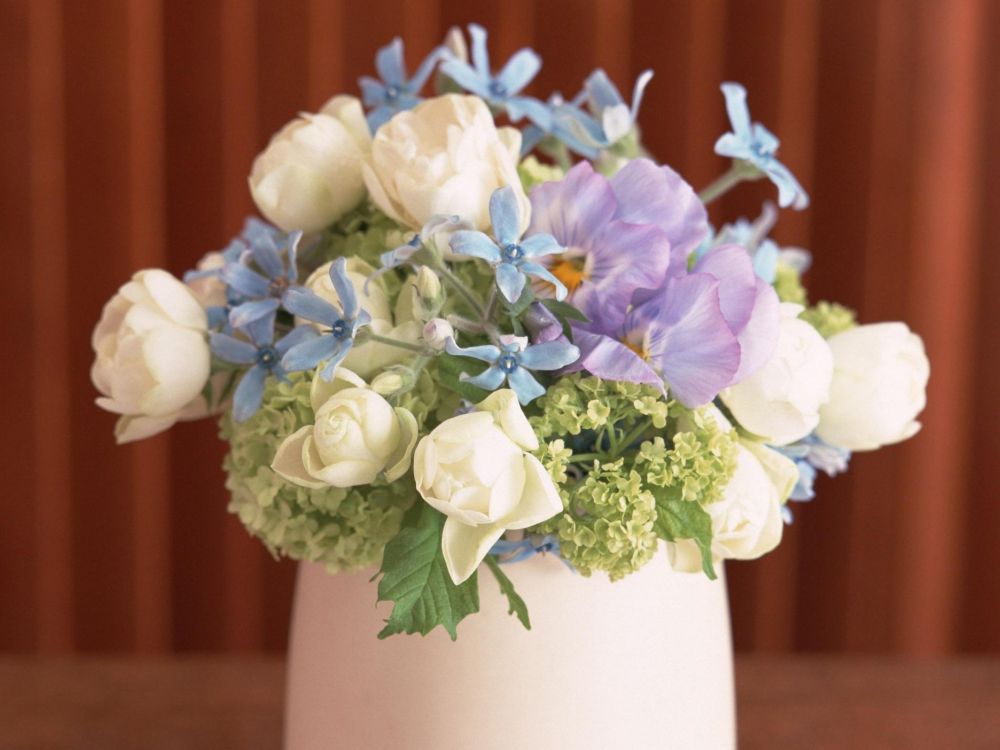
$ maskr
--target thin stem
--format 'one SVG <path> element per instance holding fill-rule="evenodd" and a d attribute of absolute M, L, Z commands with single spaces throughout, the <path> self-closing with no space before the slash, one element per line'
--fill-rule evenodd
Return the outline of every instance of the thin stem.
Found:
<path fill-rule="evenodd" d="M 422 354 L 426 353 L 426 349 L 424 346 L 404 341 L 390 337 L 383 336 L 369 332 L 364 335 L 364 341 L 372 341 Z"/>
<path fill-rule="evenodd" d="M 730 169 L 701 191 L 698 197 L 706 205 L 723 195 L 743 181 L 754 179 L 757 171 L 753 166 L 741 161 L 734 161 Z"/>
<path fill-rule="evenodd" d="M 601 453 L 587 453 L 585 454 L 575 454 L 568 460 L 572 463 L 584 463 L 596 460 L 606 460 L 607 457 Z"/>
<path fill-rule="evenodd" d="M 468 287 L 449 269 L 442 263 L 438 263 L 435 268 L 450 285 L 459 293 L 480 319 L 485 319 L 485 310 L 479 301 Z"/>
<path fill-rule="evenodd" d="M 652 424 L 652 418 L 647 418 L 634 427 L 624 438 L 619 445 L 620 450 L 613 450 L 612 456 L 617 458 L 622 451 L 626 450 L 647 431 Z"/>

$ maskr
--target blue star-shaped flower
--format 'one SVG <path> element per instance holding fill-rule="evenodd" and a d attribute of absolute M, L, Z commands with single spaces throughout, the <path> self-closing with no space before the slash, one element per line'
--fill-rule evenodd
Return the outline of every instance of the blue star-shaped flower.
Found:
<path fill-rule="evenodd" d="M 461 348 L 450 338 L 446 345 L 446 350 L 450 355 L 470 357 L 490 364 L 488 368 L 477 376 L 470 377 L 463 374 L 460 379 L 474 386 L 491 391 L 496 390 L 506 380 L 517 395 L 519 402 L 524 406 L 547 391 L 533 376 L 529 370 L 556 370 L 574 363 L 580 356 L 580 349 L 564 340 L 528 345 L 526 337 L 502 336 L 501 346 L 485 345 Z"/>
<path fill-rule="evenodd" d="M 847 470 L 851 452 L 845 449 L 825 443 L 813 433 L 801 440 L 786 446 L 775 446 L 776 450 L 793 460 L 799 472 L 799 478 L 789 497 L 789 501 L 805 502 L 815 498 L 814 484 L 818 471 L 833 477 Z M 791 510 L 786 503 L 782 508 L 782 515 L 786 524 L 792 524 L 793 518 Z"/>
<path fill-rule="evenodd" d="M 304 287 L 297 287 L 288 291 L 284 301 L 284 308 L 295 315 L 319 324 L 323 329 L 318 337 L 294 346 L 284 354 L 281 364 L 288 371 L 310 370 L 324 362 L 321 376 L 328 381 L 332 379 L 337 367 L 344 359 L 352 346 L 358 329 L 370 323 L 371 319 L 367 312 L 359 308 L 355 291 L 346 271 L 346 259 L 339 258 L 331 264 L 329 275 L 340 302 L 341 310 Z"/>
<path fill-rule="evenodd" d="M 249 249 L 241 253 L 238 260 L 226 263 L 220 274 L 221 280 L 244 300 L 230 309 L 229 322 L 233 328 L 243 328 L 252 321 L 275 313 L 282 304 L 287 292 L 297 285 L 298 273 L 296 260 L 298 244 L 302 236 L 302 231 L 280 236 L 277 242 L 274 235 L 263 232 L 254 236 L 249 245 Z M 286 252 L 279 251 L 279 242 L 283 239 Z M 250 266 L 251 260 L 259 271 Z"/>
<path fill-rule="evenodd" d="M 715 152 L 720 155 L 751 164 L 777 186 L 779 193 L 779 206 L 784 207 L 792 206 L 800 210 L 809 206 L 809 197 L 801 185 L 787 167 L 776 158 L 780 141 L 760 123 L 752 123 L 746 101 L 746 89 L 740 84 L 728 82 L 722 84 L 721 89 L 725 98 L 727 111 L 733 131 L 720 136 L 715 145 Z"/>
<path fill-rule="evenodd" d="M 372 110 L 366 115 L 369 126 L 373 133 L 396 113 L 411 109 L 421 101 L 419 93 L 431 75 L 436 64 L 448 56 L 448 52 L 442 47 L 435 48 L 422 62 L 413 76 L 408 78 L 405 64 L 403 42 L 398 36 L 389 44 L 379 50 L 376 55 L 375 64 L 380 80 L 366 75 L 359 79 L 363 103 Z"/>
<path fill-rule="evenodd" d="M 242 422 L 251 417 L 260 407 L 266 378 L 270 375 L 287 381 L 286 373 L 281 364 L 282 357 L 290 350 L 316 337 L 315 329 L 309 325 L 298 326 L 275 343 L 275 313 L 249 321 L 243 330 L 251 341 L 240 340 L 224 333 L 214 332 L 210 333 L 210 343 L 212 351 L 218 358 L 230 363 L 250 366 L 241 379 L 233 396 L 233 416 L 236 422 Z"/>
<path fill-rule="evenodd" d="M 468 28 L 472 43 L 472 65 L 453 56 L 442 64 L 441 71 L 465 90 L 480 97 L 496 107 L 504 109 L 513 122 L 526 117 L 546 131 L 550 126 L 550 114 L 546 105 L 536 99 L 518 95 L 537 74 L 541 66 L 541 58 L 532 50 L 525 48 L 517 51 L 498 73 L 494 74 L 491 70 L 487 46 L 487 32 L 478 24 L 470 24 Z"/>
<path fill-rule="evenodd" d="M 520 240 L 520 211 L 514 190 L 509 186 L 495 190 L 491 197 L 489 209 L 495 241 L 482 232 L 471 230 L 462 230 L 454 233 L 450 241 L 451 250 L 456 253 L 479 258 L 488 262 L 495 270 L 497 287 L 508 302 L 514 303 L 519 299 L 527 281 L 527 275 L 539 277 L 555 286 L 557 299 L 562 300 L 567 294 L 567 289 L 549 270 L 532 259 L 565 251 L 551 234 L 539 233 Z"/>

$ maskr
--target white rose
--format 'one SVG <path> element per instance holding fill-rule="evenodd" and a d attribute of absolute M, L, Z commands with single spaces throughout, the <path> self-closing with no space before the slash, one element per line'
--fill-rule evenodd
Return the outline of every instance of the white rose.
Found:
<path fill-rule="evenodd" d="M 704 506 L 712 522 L 712 555 L 715 562 L 725 559 L 754 559 L 771 551 L 780 543 L 783 527 L 781 508 L 795 484 L 798 474 L 794 463 L 782 455 L 758 443 L 742 440 L 737 448 L 737 462 L 734 474 L 719 500 Z M 672 566 L 677 570 L 694 573 L 702 569 L 700 552 L 693 540 L 681 540 L 667 545 Z"/>
<path fill-rule="evenodd" d="M 330 486 L 347 487 L 369 484 L 382 472 L 390 482 L 407 472 L 417 435 L 417 425 L 414 416 L 406 409 L 393 407 L 354 373 L 341 366 L 330 383 L 317 376 L 313 381 L 311 400 L 315 415 L 314 424 L 305 426 L 286 438 L 279 447 L 271 466 L 274 471 L 292 483 L 314 489 Z"/>
<path fill-rule="evenodd" d="M 803 308 L 799 305 L 784 302 L 781 306 L 781 320 L 777 345 L 774 353 L 765 365 L 743 381 L 722 391 L 720 396 L 731 413 L 743 428 L 775 445 L 785 445 L 812 433 L 819 421 L 819 409 L 829 398 L 833 369 L 833 358 L 828 344 L 812 326 L 798 317 Z"/>
<path fill-rule="evenodd" d="M 103 395 L 96 400 L 99 406 L 121 416 L 114 430 L 119 444 L 142 439 L 167 429 L 180 419 L 194 418 L 205 412 L 205 404 L 200 394 L 208 379 L 210 370 L 210 353 L 206 336 L 207 322 L 204 310 L 187 286 L 162 269 L 150 269 L 137 272 L 105 306 L 100 320 L 93 332 L 92 345 L 96 355 L 91 372 L 92 382 Z"/>
<path fill-rule="evenodd" d="M 469 578 L 497 540 L 509 529 L 523 529 L 541 522 L 561 512 L 563 507 L 555 484 L 538 459 L 526 451 L 538 448 L 537 438 L 520 408 L 515 392 L 505 389 L 494 392 L 472 412 L 448 419 L 420 441 L 414 455 L 413 473 L 417 488 L 424 500 L 447 517 L 442 534 L 442 551 L 451 578 L 457 585 Z"/>
<path fill-rule="evenodd" d="M 226 285 L 216 273 L 189 280 L 186 284 L 203 308 L 214 307 L 223 307 L 227 305 Z M 197 271 L 218 271 L 225 265 L 225 258 L 222 252 L 213 251 L 204 255 L 199 261 L 196 267 Z"/>
<path fill-rule="evenodd" d="M 357 206 L 366 194 L 361 168 L 370 148 L 371 138 L 360 102 L 354 97 L 339 96 L 330 100 L 317 115 L 304 113 L 273 136 L 267 147 L 254 161 L 249 179 L 250 190 L 257 207 L 268 220 L 285 231 L 301 230 L 307 233 L 323 229 Z"/>
<path fill-rule="evenodd" d="M 390 337 L 414 344 L 420 341 L 421 327 L 419 322 L 393 315 L 388 295 L 381 281 L 376 279 L 366 284 L 374 269 L 362 260 L 354 257 L 346 259 L 347 275 L 355 290 L 359 306 L 371 316 L 370 330 L 376 334 Z M 405 349 L 376 342 L 370 341 L 352 347 L 343 361 L 343 366 L 366 378 L 387 367 L 412 357 L 413 353 Z M 341 303 L 329 277 L 330 262 L 319 267 L 309 276 L 304 285 L 320 297 L 340 308 Z M 297 319 L 297 323 L 309 322 Z M 406 290 L 400 292 L 401 298 Z"/>
<path fill-rule="evenodd" d="M 921 338 L 898 321 L 856 327 L 831 337 L 828 342 L 833 353 L 834 371 L 830 400 L 821 410 L 817 435 L 827 443 L 854 451 L 871 450 L 908 439 L 921 428 L 916 418 L 925 406 L 930 367 Z"/>
<path fill-rule="evenodd" d="M 521 184 L 517 171 L 521 141 L 520 133 L 512 128 L 497 128 L 487 105 L 478 97 L 449 94 L 427 100 L 412 110 L 399 113 L 377 131 L 372 144 L 371 158 L 363 167 L 364 180 L 372 199 L 387 215 L 418 231 L 433 217 L 455 215 L 472 223 L 477 229 L 488 230 L 490 226 L 488 207 L 490 197 L 497 188 L 511 186 L 518 197 L 523 231 L 530 221 L 530 204 Z"/>

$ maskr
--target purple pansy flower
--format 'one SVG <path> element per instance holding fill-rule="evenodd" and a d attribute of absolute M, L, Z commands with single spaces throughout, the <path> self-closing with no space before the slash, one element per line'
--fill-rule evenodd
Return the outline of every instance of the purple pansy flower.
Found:
<path fill-rule="evenodd" d="M 535 233 L 522 239 L 520 229 L 521 223 L 517 197 L 510 186 L 495 190 L 490 199 L 489 210 L 495 241 L 485 234 L 474 230 L 462 230 L 455 232 L 450 241 L 451 252 L 477 258 L 487 261 L 495 270 L 497 287 L 508 302 L 516 303 L 524 289 L 529 275 L 541 278 L 555 286 L 557 298 L 562 299 L 567 291 L 556 277 L 535 260 L 550 255 L 562 253 L 563 249 L 551 235 L 543 233 Z"/>

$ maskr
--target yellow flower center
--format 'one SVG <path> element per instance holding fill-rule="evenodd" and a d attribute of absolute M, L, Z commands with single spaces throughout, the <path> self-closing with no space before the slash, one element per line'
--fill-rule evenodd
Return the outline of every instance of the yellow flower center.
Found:
<path fill-rule="evenodd" d="M 586 278 L 583 266 L 583 258 L 570 259 L 564 260 L 550 268 L 552 274 L 564 284 L 570 293 L 574 292 Z"/>

